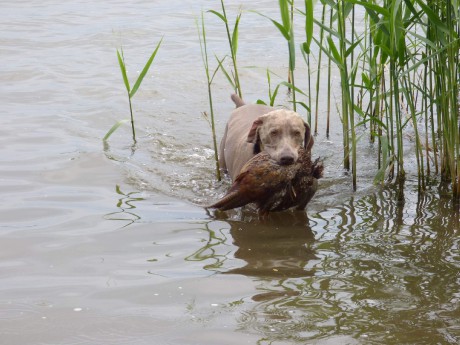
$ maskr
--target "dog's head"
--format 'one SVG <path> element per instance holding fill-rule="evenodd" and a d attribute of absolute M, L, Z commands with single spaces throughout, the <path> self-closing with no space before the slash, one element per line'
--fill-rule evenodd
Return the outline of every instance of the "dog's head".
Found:
<path fill-rule="evenodd" d="M 314 141 L 308 124 L 302 120 L 298 114 L 292 111 L 281 109 L 272 111 L 259 117 L 254 121 L 247 137 L 247 141 L 254 144 L 254 154 L 264 151 L 268 153 L 276 161 L 281 165 L 289 165 L 295 163 L 298 158 L 298 149 L 303 146 L 308 152 L 313 145 Z"/>

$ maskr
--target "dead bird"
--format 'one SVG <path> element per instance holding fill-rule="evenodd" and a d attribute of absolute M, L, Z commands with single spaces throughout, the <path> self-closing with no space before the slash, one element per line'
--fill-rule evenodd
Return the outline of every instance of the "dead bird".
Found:
<path fill-rule="evenodd" d="M 269 154 L 265 152 L 261 152 L 255 156 L 245 164 L 227 193 L 223 198 L 208 208 L 216 208 L 223 211 L 234 208 L 241 207 L 250 203 L 255 203 L 259 211 L 260 216 L 272 211 L 280 211 L 295 207 L 298 210 L 304 209 L 317 190 L 318 186 L 317 180 L 322 177 L 324 168 L 322 163 L 318 158 L 312 164 L 311 157 L 311 152 L 304 149 L 299 149 L 299 157 L 296 163 L 289 165 L 281 165 L 271 158 Z"/>

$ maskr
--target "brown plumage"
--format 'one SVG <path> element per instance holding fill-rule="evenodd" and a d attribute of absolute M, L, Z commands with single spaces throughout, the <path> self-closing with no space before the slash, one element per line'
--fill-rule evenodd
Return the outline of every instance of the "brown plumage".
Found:
<path fill-rule="evenodd" d="M 280 211 L 295 207 L 298 209 L 304 209 L 315 193 L 317 189 L 317 179 L 321 178 L 323 173 L 323 166 L 319 159 L 312 163 L 311 160 L 311 153 L 301 148 L 297 162 L 291 165 L 279 165 L 265 152 L 259 153 L 244 165 L 228 192 L 223 198 L 209 207 L 225 210 L 243 206 L 250 203 L 255 203 L 258 209 L 260 214 L 265 214 L 271 211 Z"/>

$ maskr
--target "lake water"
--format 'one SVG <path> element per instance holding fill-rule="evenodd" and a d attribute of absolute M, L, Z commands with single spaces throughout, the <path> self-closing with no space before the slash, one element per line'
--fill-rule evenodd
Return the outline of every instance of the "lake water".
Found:
<path fill-rule="evenodd" d="M 306 212 L 282 212 L 261 221 L 251 210 L 214 214 L 201 207 L 223 195 L 230 181 L 215 182 L 210 129 L 201 113 L 208 110 L 206 85 L 195 23 L 202 9 L 219 9 L 219 1 L 91 1 L 14 1 L 1 3 L 0 58 L 1 103 L 0 138 L 0 343 L 7 345 L 42 344 L 456 344 L 460 342 L 460 225 L 447 194 L 435 185 L 422 195 L 410 176 L 402 193 L 395 188 L 374 187 L 371 183 L 376 167 L 374 148 L 362 139 L 358 191 L 353 194 L 349 177 L 341 170 L 341 128 L 336 114 L 330 138 L 324 136 L 324 120 L 320 124 L 313 155 L 323 157 L 326 170 L 318 192 Z M 279 33 L 267 19 L 247 11 L 241 19 L 239 55 L 243 92 L 248 103 L 267 96 L 266 67 L 283 77 L 287 72 L 287 48 Z M 133 147 L 128 125 L 121 127 L 104 147 L 101 138 L 116 121 L 129 117 L 128 103 L 115 52 L 122 46 L 132 83 L 162 36 L 164 40 L 154 64 L 133 100 L 138 140 Z M 233 106 L 228 98 L 232 90 L 222 75 L 217 75 L 213 91 L 219 139 Z M 208 13 L 206 17 L 210 50 L 221 58 L 227 51 L 224 28 L 218 18 Z M 245 10 L 255 9 L 272 17 L 278 16 L 277 2 L 265 0 L 243 5 Z M 297 80 L 305 86 L 307 74 L 299 60 Z M 233 19 L 240 3 L 228 1 L 228 15 Z M 324 117 L 325 97 L 320 95 L 320 116 Z M 278 102 L 286 102 L 286 92 L 281 91 Z M 334 89 L 339 90 L 339 80 L 334 74 Z"/>

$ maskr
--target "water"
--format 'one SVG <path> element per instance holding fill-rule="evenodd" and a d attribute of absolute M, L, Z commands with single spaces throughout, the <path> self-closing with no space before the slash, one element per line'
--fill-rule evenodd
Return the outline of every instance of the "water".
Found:
<path fill-rule="evenodd" d="M 360 153 L 359 190 L 352 194 L 349 178 L 341 170 L 339 125 L 329 139 L 324 137 L 322 123 L 313 154 L 325 157 L 326 174 L 307 214 L 283 212 L 261 221 L 252 211 L 209 214 L 201 206 L 221 196 L 230 182 L 216 183 L 214 178 L 210 130 L 201 113 L 207 111 L 206 86 L 194 21 L 202 9 L 220 9 L 217 1 L 60 2 L 52 0 L 3 2 L 0 41 L 1 118 L 0 125 L 0 344 L 27 344 L 457 344 L 460 340 L 460 286 L 459 218 L 445 193 L 434 186 L 421 196 L 410 177 L 402 195 L 397 189 L 373 187 L 371 183 L 375 169 L 373 147 L 363 143 Z M 278 32 L 263 18 L 247 11 L 242 18 L 239 54 L 245 98 L 251 102 L 267 94 L 265 67 L 283 76 L 286 72 L 287 52 Z M 128 105 L 115 54 L 122 43 L 132 81 L 164 34 L 164 41 L 153 66 L 133 101 L 139 140 L 133 148 L 128 125 L 121 128 L 112 137 L 107 147 L 100 140 L 115 122 L 128 116 Z M 214 90 L 219 135 L 232 108 L 229 98 L 230 89 L 222 75 L 217 77 Z M 209 43 L 220 57 L 226 52 L 224 31 L 217 17 L 207 15 Z M 277 16 L 277 3 L 266 0 L 250 5 L 267 14 Z M 229 15 L 234 15 L 239 3 L 228 4 Z M 305 71 L 299 69 L 299 84 Z"/>

